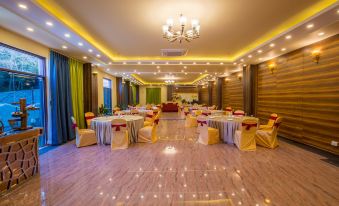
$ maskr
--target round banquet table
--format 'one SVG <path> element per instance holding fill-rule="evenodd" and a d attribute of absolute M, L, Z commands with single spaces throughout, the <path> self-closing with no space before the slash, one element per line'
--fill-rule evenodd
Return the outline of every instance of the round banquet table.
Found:
<path fill-rule="evenodd" d="M 140 113 L 138 115 L 145 117 L 146 117 L 146 116 L 148 112 L 152 112 L 153 114 L 153 110 L 139 109 L 136 110 Z M 126 114 L 130 114 L 131 110 L 124 110 L 122 111 L 126 113 Z"/>
<path fill-rule="evenodd" d="M 238 131 L 241 127 L 242 120 L 247 117 L 224 116 L 209 116 L 208 119 L 208 126 L 211 127 L 218 129 L 219 131 L 220 138 L 226 143 L 230 144 L 234 144 L 234 136 L 237 129 Z"/>
<path fill-rule="evenodd" d="M 124 115 L 122 116 L 113 116 L 99 117 L 92 119 L 91 124 L 91 129 L 95 130 L 98 144 L 110 144 L 111 142 L 111 138 L 115 138 L 113 137 L 112 128 L 112 120 L 120 118 L 121 119 L 125 119 L 127 122 L 127 128 L 129 136 L 130 142 L 131 143 L 136 143 L 138 139 L 138 132 L 143 126 L 144 122 L 144 118 L 143 116 L 135 115 Z"/>

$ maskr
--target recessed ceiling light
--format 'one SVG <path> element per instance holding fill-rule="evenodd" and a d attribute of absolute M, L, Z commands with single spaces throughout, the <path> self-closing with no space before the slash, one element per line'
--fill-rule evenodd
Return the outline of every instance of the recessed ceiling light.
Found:
<path fill-rule="evenodd" d="M 156 75 L 156 72 L 152 73 L 155 75 Z"/>
<path fill-rule="evenodd" d="M 82 42 L 78 42 L 79 47 L 80 46 L 83 46 L 83 43 Z"/>
<path fill-rule="evenodd" d="M 181 72 L 184 72 L 184 70 L 181 70 Z"/>
<path fill-rule="evenodd" d="M 155 67 L 158 69 L 161 67 L 159 66 Z"/>
<path fill-rule="evenodd" d="M 326 33 L 323 32 L 320 32 L 319 31 L 318 36 L 322 36 Z"/>
<path fill-rule="evenodd" d="M 28 9 L 27 5 L 20 3 L 18 5 L 19 8 L 26 10 Z"/>
<path fill-rule="evenodd" d="M 238 63 L 234 62 L 233 65 L 236 65 Z"/>
<path fill-rule="evenodd" d="M 286 48 L 282 48 L 281 51 L 286 51 Z"/>
<path fill-rule="evenodd" d="M 309 29 L 314 27 L 314 24 L 309 24 L 305 27 Z"/>
<path fill-rule="evenodd" d="M 158 72 L 159 73 L 162 71 L 159 69 Z"/>
<path fill-rule="evenodd" d="M 62 49 L 67 49 L 68 47 L 66 45 L 62 45 Z"/>
<path fill-rule="evenodd" d="M 106 71 L 110 71 L 109 67 L 108 69 L 107 67 Z"/>
<path fill-rule="evenodd" d="M 244 59 L 239 60 L 242 62 L 244 62 Z"/>
<path fill-rule="evenodd" d="M 102 56 L 99 54 L 97 54 L 96 57 L 100 58 Z"/>
<path fill-rule="evenodd" d="M 138 72 L 138 76 L 139 75 L 142 73 Z"/>
<path fill-rule="evenodd" d="M 136 71 L 138 70 L 134 70 L 134 73 L 138 72 Z"/>
<path fill-rule="evenodd" d="M 207 70 L 205 70 L 205 73 L 207 73 Z"/>
<path fill-rule="evenodd" d="M 337 9 L 337 14 L 339 14 L 339 9 Z"/>
<path fill-rule="evenodd" d="M 87 59 L 87 56 L 83 56 L 83 59 Z"/>
<path fill-rule="evenodd" d="M 26 30 L 30 32 L 34 32 L 34 29 L 30 27 L 27 27 Z"/>
<path fill-rule="evenodd" d="M 220 65 L 223 65 L 225 63 L 221 62 L 220 61 Z"/>
<path fill-rule="evenodd" d="M 99 62 L 97 65 L 98 66 L 100 66 Z"/>
<path fill-rule="evenodd" d="M 152 62 L 152 64 L 155 64 L 155 62 Z"/>
<path fill-rule="evenodd" d="M 125 75 L 125 73 L 122 74 Z"/>
<path fill-rule="evenodd" d="M 200 72 L 200 75 L 202 75 L 202 72 Z"/>
<path fill-rule="evenodd" d="M 272 43 L 268 46 L 273 47 L 276 45 L 273 43 Z"/>
<path fill-rule="evenodd" d="M 93 51 L 92 49 L 88 49 L 88 50 L 91 54 Z"/>
<path fill-rule="evenodd" d="M 140 61 L 136 63 L 140 65 L 142 63 Z"/>
<path fill-rule="evenodd" d="M 248 58 L 252 58 L 252 55 L 248 55 Z"/>
<path fill-rule="evenodd" d="M 262 50 L 259 50 L 256 52 L 261 53 L 262 53 Z"/>
<path fill-rule="evenodd" d="M 261 58 L 258 59 L 259 61 L 263 59 Z"/>
<path fill-rule="evenodd" d="M 166 62 L 167 66 L 169 63 L 170 62 Z"/>
<path fill-rule="evenodd" d="M 107 63 L 110 65 L 113 63 L 111 62 Z"/>
<path fill-rule="evenodd" d="M 187 69 L 187 66 L 182 67 L 185 69 Z"/>
<path fill-rule="evenodd" d="M 185 75 L 187 75 L 187 72 L 185 72 Z"/>
<path fill-rule="evenodd" d="M 197 62 L 193 62 L 194 66 L 196 63 Z"/>
<path fill-rule="evenodd" d="M 285 39 L 291 39 L 293 37 L 291 35 L 287 35 L 286 37 L 285 35 Z"/>
<path fill-rule="evenodd" d="M 127 62 L 123 62 L 124 66 L 126 63 Z"/>
<path fill-rule="evenodd" d="M 208 62 L 205 64 L 209 65 L 211 63 Z"/>
<path fill-rule="evenodd" d="M 181 61 L 179 64 L 183 64 Z"/>
<path fill-rule="evenodd" d="M 67 38 L 70 38 L 72 36 L 68 33 L 66 33 L 63 35 Z"/>
<path fill-rule="evenodd" d="M 49 26 L 53 26 L 53 23 L 49 21 L 46 21 L 46 25 Z"/>

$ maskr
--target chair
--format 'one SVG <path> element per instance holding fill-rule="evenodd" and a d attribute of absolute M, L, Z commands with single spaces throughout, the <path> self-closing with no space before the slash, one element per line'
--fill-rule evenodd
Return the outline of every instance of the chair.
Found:
<path fill-rule="evenodd" d="M 143 143 L 155 143 L 158 139 L 157 135 L 156 134 L 156 129 L 159 122 L 159 116 L 157 115 L 154 121 L 153 125 L 147 126 L 146 126 L 142 128 L 138 131 L 138 142 Z"/>
<path fill-rule="evenodd" d="M 78 128 L 74 117 L 71 117 L 71 118 L 73 125 L 74 130 L 75 128 L 76 141 L 76 145 L 78 148 L 81 147 L 92 145 L 96 144 L 97 142 L 96 134 L 94 130 L 88 129 L 80 129 Z"/>
<path fill-rule="evenodd" d="M 118 111 L 114 112 L 114 115 L 118 116 L 119 115 L 125 115 L 125 112 L 123 111 Z"/>
<path fill-rule="evenodd" d="M 278 117 L 279 116 L 275 113 L 271 114 L 267 124 L 265 125 L 260 125 L 259 129 L 264 130 L 262 129 L 266 129 L 270 130 L 273 129 L 274 124 L 276 121 Z"/>
<path fill-rule="evenodd" d="M 211 115 L 211 111 L 209 110 L 204 110 L 202 113 L 202 115 L 207 116 Z"/>
<path fill-rule="evenodd" d="M 184 107 L 183 110 L 185 116 L 187 116 L 190 112 L 189 113 L 189 108 L 188 107 Z"/>
<path fill-rule="evenodd" d="M 210 106 L 212 107 L 208 107 L 208 110 L 215 110 L 216 108 L 216 106 L 214 105 Z"/>
<path fill-rule="evenodd" d="M 128 148 L 129 140 L 126 120 L 122 119 L 113 119 L 112 122 L 112 132 L 113 134 L 111 140 L 111 149 L 113 150 L 122 149 L 126 149 Z"/>
<path fill-rule="evenodd" d="M 196 117 L 202 114 L 204 112 L 201 110 L 195 110 L 191 112 L 195 115 L 193 116 L 197 116 Z"/>
<path fill-rule="evenodd" d="M 254 151 L 256 150 L 256 146 L 255 135 L 257 130 L 258 120 L 255 118 L 247 118 L 242 121 L 242 123 L 241 130 L 237 130 L 235 133 L 234 142 L 237 147 L 242 151 Z"/>
<path fill-rule="evenodd" d="M 202 115 L 197 118 L 198 127 L 200 127 L 198 142 L 205 145 L 217 144 L 220 140 L 219 135 L 219 130 L 215 128 L 209 127 L 207 125 L 207 117 Z"/>
<path fill-rule="evenodd" d="M 259 130 L 256 132 L 255 139 L 257 144 L 264 147 L 271 148 L 271 149 L 275 148 L 279 145 L 277 136 L 278 130 L 281 124 L 282 120 L 282 118 L 278 117 L 280 118 L 277 118 L 271 130 L 266 130 L 268 129 L 263 130 Z"/>
<path fill-rule="evenodd" d="M 113 113 L 117 112 L 115 111 L 118 111 L 122 110 L 118 107 L 114 107 L 113 109 Z"/>
<path fill-rule="evenodd" d="M 87 128 L 90 128 L 91 124 L 91 121 L 94 117 L 95 119 L 95 114 L 92 112 L 86 112 L 85 115 L 85 117 Z"/>
<path fill-rule="evenodd" d="M 238 116 L 245 116 L 245 112 L 241 110 L 236 110 L 233 114 L 233 115 Z"/>
<path fill-rule="evenodd" d="M 153 111 L 147 111 L 145 118 L 144 124 L 144 128 L 145 126 L 149 126 L 153 125 L 156 115 L 154 115 Z"/>
<path fill-rule="evenodd" d="M 136 109 L 131 109 L 130 112 L 131 115 L 138 115 L 139 113 L 140 112 Z"/>
<path fill-rule="evenodd" d="M 147 104 L 146 106 L 146 110 L 152 110 L 152 105 L 151 104 Z"/>
<path fill-rule="evenodd" d="M 226 107 L 226 115 L 229 116 L 233 114 L 233 111 L 231 107 Z"/>
<path fill-rule="evenodd" d="M 198 126 L 197 121 L 197 117 L 193 116 L 190 114 L 189 113 L 186 117 L 185 123 L 185 127 L 188 128 L 196 127 Z"/>

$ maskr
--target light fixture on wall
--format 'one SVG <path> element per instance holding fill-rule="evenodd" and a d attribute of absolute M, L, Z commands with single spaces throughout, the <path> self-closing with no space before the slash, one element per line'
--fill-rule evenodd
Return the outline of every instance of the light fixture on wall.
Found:
<path fill-rule="evenodd" d="M 226 84 L 227 83 L 231 80 L 230 79 L 226 77 L 225 80 Z"/>
<path fill-rule="evenodd" d="M 313 61 L 318 64 L 320 59 L 320 53 L 321 53 L 319 49 L 314 50 L 312 51 Z"/>
<path fill-rule="evenodd" d="M 271 73 L 273 74 L 273 73 L 276 68 L 276 64 L 274 63 L 272 63 L 268 65 L 268 67 Z"/>
<path fill-rule="evenodd" d="M 239 73 L 237 76 L 238 80 L 240 81 L 242 78 L 242 74 Z"/>

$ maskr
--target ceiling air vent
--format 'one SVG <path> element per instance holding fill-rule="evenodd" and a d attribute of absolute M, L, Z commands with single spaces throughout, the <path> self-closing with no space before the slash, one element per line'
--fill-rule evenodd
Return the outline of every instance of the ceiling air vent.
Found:
<path fill-rule="evenodd" d="M 161 49 L 161 55 L 164 56 L 174 57 L 177 56 L 185 56 L 187 54 L 187 50 L 185 49 Z"/>

